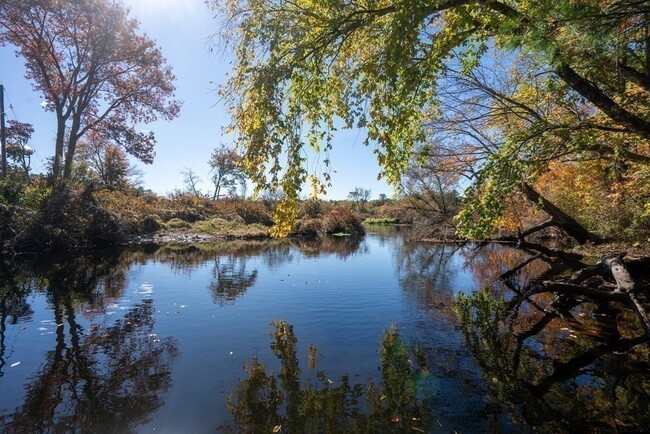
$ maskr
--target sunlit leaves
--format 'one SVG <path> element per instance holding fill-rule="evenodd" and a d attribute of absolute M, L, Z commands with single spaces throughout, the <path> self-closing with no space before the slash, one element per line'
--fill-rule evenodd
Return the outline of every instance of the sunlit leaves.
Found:
<path fill-rule="evenodd" d="M 418 2 L 402 0 L 325 1 L 215 0 L 211 4 L 224 6 L 227 25 L 222 35 L 236 42 L 236 67 L 222 93 L 230 110 L 247 171 L 260 189 L 282 187 L 291 203 L 307 179 L 306 148 L 327 152 L 331 148 L 336 128 L 364 127 L 368 144 L 373 144 L 384 177 L 395 185 L 412 162 L 413 150 L 433 139 L 432 125 L 442 114 L 449 69 L 467 77 L 494 61 L 494 51 L 507 53 L 510 63 L 527 62 L 523 69 L 512 68 L 511 87 L 488 103 L 480 128 L 493 142 L 488 148 L 458 157 L 457 163 L 469 166 L 466 170 L 475 182 L 465 216 L 486 210 L 476 234 L 485 234 L 503 212 L 498 203 L 523 177 L 528 182 L 544 171 L 549 160 L 575 157 L 602 147 L 602 131 L 617 132 L 650 138 L 648 94 L 650 80 L 647 72 L 644 34 L 650 6 L 632 1 L 510 1 L 432 0 Z M 329 181 L 327 168 L 321 176 L 324 182 L 313 187 L 320 191 Z M 471 196 L 483 192 L 488 195 L 472 204 Z M 495 173 L 476 175 L 488 169 Z M 508 76 L 511 64 L 503 72 Z"/>

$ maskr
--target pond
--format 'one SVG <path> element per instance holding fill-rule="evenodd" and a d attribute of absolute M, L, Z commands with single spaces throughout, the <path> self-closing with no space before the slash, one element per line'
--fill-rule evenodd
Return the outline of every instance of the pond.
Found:
<path fill-rule="evenodd" d="M 549 265 L 535 260 L 503 283 L 497 277 L 527 258 L 527 253 L 505 246 L 427 244 L 407 242 L 400 229 L 375 229 L 362 239 L 330 238 L 321 241 L 227 242 L 207 245 L 149 246 L 63 258 L 36 258 L 0 270 L 0 430 L 4 432 L 154 432 L 158 433 L 251 432 L 452 432 L 638 430 L 650 424 L 650 370 L 648 345 L 622 306 L 576 306 L 569 317 L 548 314 L 548 295 L 522 300 L 515 294 L 531 279 L 545 274 Z"/>

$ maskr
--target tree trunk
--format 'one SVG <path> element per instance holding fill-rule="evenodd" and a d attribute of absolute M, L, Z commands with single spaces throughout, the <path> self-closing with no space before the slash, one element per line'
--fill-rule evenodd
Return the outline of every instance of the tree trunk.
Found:
<path fill-rule="evenodd" d="M 79 133 L 81 122 L 79 115 L 75 115 L 73 119 L 68 140 L 65 159 L 65 163 L 63 171 L 63 179 L 68 180 L 71 176 L 72 172 L 72 168 L 74 160 L 74 156 L 76 151 L 76 147 L 79 137 L 78 133 Z"/>
<path fill-rule="evenodd" d="M 622 126 L 644 138 L 650 138 L 650 123 L 633 113 L 629 112 L 611 98 L 604 92 L 588 80 L 581 76 L 567 64 L 562 63 L 555 68 L 556 74 L 560 77 L 573 89 L 597 107 L 610 118 Z"/>
<path fill-rule="evenodd" d="M 634 291 L 635 287 L 635 283 L 625 265 L 622 258 L 627 254 L 626 253 L 616 253 L 603 256 L 599 261 L 600 264 L 610 271 L 617 284 L 617 288 L 616 291 L 630 293 Z"/>
<path fill-rule="evenodd" d="M 57 129 L 54 160 L 52 172 L 51 184 L 53 185 L 57 183 L 61 175 L 62 164 L 64 147 L 65 137 L 65 119 L 61 115 L 57 115 Z"/>
<path fill-rule="evenodd" d="M 63 180 L 67 180 L 71 177 L 72 171 L 73 161 L 76 148 L 77 139 L 72 137 L 68 141 L 65 158 L 65 162 L 63 170 Z"/>
<path fill-rule="evenodd" d="M 536 204 L 540 205 L 542 210 L 546 212 L 551 217 L 558 227 L 559 227 L 581 244 L 583 244 L 589 241 L 599 242 L 600 238 L 596 235 L 590 232 L 575 220 L 536 191 L 526 182 L 521 182 L 521 190 L 527 199 Z"/>

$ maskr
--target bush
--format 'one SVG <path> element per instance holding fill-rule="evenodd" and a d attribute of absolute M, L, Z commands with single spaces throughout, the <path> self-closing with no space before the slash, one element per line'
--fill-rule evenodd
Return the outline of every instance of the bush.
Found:
<path fill-rule="evenodd" d="M 306 218 L 313 219 L 321 216 L 323 212 L 323 208 L 322 203 L 319 199 L 313 198 L 303 202 L 300 207 L 299 214 L 299 218 Z"/>
<path fill-rule="evenodd" d="M 49 250 L 58 251 L 89 247 L 98 247 L 122 243 L 127 238 L 118 217 L 98 205 L 92 194 L 92 185 L 82 192 L 75 192 L 63 185 L 58 188 L 43 204 L 40 214 L 36 221 L 16 237 L 16 245 L 19 251 L 36 251 Z"/>
<path fill-rule="evenodd" d="M 238 227 L 241 227 L 242 225 L 220 218 L 214 218 L 207 221 L 203 221 L 197 222 L 191 227 L 194 232 L 209 234 L 221 234 L 226 233 Z"/>
<path fill-rule="evenodd" d="M 168 229 L 186 229 L 191 227 L 190 223 L 184 220 L 177 218 L 173 218 L 171 219 L 165 223 L 165 227 Z"/>
<path fill-rule="evenodd" d="M 235 213 L 244 220 L 245 224 L 252 224 L 256 223 L 268 226 L 272 225 L 273 221 L 269 210 L 261 203 L 242 200 L 237 200 L 235 203 Z"/>
<path fill-rule="evenodd" d="M 158 231 L 162 228 L 160 221 L 154 216 L 146 216 L 142 223 L 142 231 L 146 233 L 153 233 Z"/>
<path fill-rule="evenodd" d="M 322 219 L 316 218 L 303 218 L 295 223 L 292 231 L 288 236 L 311 237 L 315 237 L 321 235 L 323 232 L 323 223 Z"/>
<path fill-rule="evenodd" d="M 9 173 L 6 178 L 0 180 L 0 253 L 13 246 L 17 236 L 25 232 L 37 221 L 44 204 L 51 196 L 51 190 L 47 185 L 45 180 L 35 176 L 30 185 L 25 178 Z"/>
<path fill-rule="evenodd" d="M 337 207 L 328 214 L 327 214 L 323 220 L 323 231 L 327 234 L 337 234 L 360 235 L 366 234 L 360 220 L 352 211 L 345 207 Z"/>

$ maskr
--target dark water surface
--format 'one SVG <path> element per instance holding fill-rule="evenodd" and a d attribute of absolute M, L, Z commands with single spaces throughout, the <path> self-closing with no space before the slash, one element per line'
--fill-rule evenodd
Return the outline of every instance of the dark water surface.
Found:
<path fill-rule="evenodd" d="M 484 432 L 545 430 L 555 432 L 637 430 L 650 420 L 650 374 L 647 347 L 626 312 L 617 307 L 578 305 L 570 318 L 547 317 L 548 298 L 518 301 L 513 291 L 548 268 L 542 261 L 533 262 L 512 279 L 510 289 L 497 282 L 497 276 L 528 256 L 505 246 L 461 246 L 407 243 L 395 229 L 369 233 L 364 240 L 328 239 L 321 242 L 229 242 L 216 245 L 133 249 L 74 258 L 43 258 L 0 271 L 0 430 L 7 432 L 302 432 L 307 431 Z M 293 327 L 279 333 L 279 320 Z"/>

